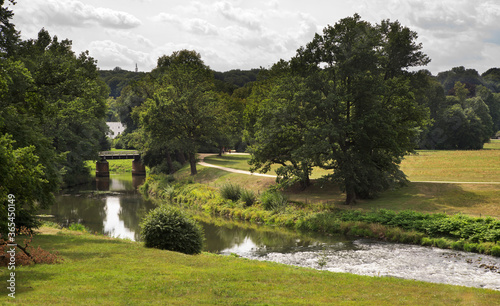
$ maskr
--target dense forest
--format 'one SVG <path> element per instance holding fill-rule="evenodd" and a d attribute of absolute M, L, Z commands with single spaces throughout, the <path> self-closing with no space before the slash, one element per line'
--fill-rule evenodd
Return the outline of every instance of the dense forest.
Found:
<path fill-rule="evenodd" d="M 500 128 L 500 69 L 493 68 L 480 75 L 476 70 L 457 67 L 434 76 L 427 70 L 415 71 L 431 61 L 416 41 L 418 34 L 399 23 L 385 20 L 373 25 L 357 15 L 345 18 L 315 35 L 307 45 L 300 47 L 291 59 L 278 61 L 270 69 L 234 70 L 223 72 L 214 72 L 195 50 L 180 50 L 159 58 L 155 69 L 147 73 L 128 72 L 118 67 L 111 71 L 100 71 L 94 59 L 86 51 L 76 56 L 70 40 L 60 40 L 42 28 L 36 39 L 22 40 L 11 21 L 13 14 L 0 0 L 0 132 L 0 164 L 3 175 L 0 179 L 0 198 L 5 204 L 9 194 L 16 194 L 16 201 L 20 204 L 18 225 L 36 226 L 33 216 L 36 210 L 51 204 L 57 189 L 84 181 L 91 176 L 83 161 L 96 159 L 98 151 L 110 148 L 105 121 L 122 121 L 127 130 L 113 141 L 114 148 L 132 148 L 141 150 L 143 161 L 157 173 L 172 173 L 188 163 L 192 174 L 196 174 L 196 153 L 201 152 L 222 152 L 225 147 L 252 153 L 251 165 L 254 171 L 269 171 L 272 164 L 280 164 L 278 187 L 299 184 L 306 189 L 311 183 L 309 177 L 313 166 L 325 169 L 331 173 L 323 178 L 339 185 L 346 195 L 346 205 L 360 198 L 370 198 L 389 188 L 404 184 L 407 179 L 398 167 L 403 157 L 419 148 L 436 149 L 480 149 Z M 0 213 L 6 214 L 6 206 L 2 204 Z M 5 222 L 0 230 L 5 233 Z"/>
<path fill-rule="evenodd" d="M 0 0 L 0 165 L 1 173 L 0 179 L 0 213 L 7 217 L 7 209 L 6 205 L 9 194 L 15 195 L 16 211 L 16 227 L 34 228 L 39 222 L 34 216 L 37 210 L 48 206 L 54 202 L 54 193 L 62 186 L 74 185 L 91 179 L 90 172 L 83 162 L 97 158 L 98 151 L 110 147 L 106 137 L 107 127 L 105 123 L 106 101 L 109 94 L 108 88 L 99 76 L 95 60 L 86 52 L 76 55 L 72 50 L 71 40 L 59 40 L 56 36 L 52 36 L 44 29 L 40 30 L 36 39 L 21 40 L 19 33 L 11 22 L 13 13 L 4 6 L 4 0 Z M 2 218 L 0 225 L 0 232 L 5 234 L 7 226 L 7 218 Z"/>

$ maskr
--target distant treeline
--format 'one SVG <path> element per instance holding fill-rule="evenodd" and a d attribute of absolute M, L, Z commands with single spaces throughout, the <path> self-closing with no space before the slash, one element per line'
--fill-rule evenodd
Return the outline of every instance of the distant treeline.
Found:
<path fill-rule="evenodd" d="M 469 91 L 468 97 L 475 97 L 477 86 L 484 86 L 494 93 L 500 93 L 500 68 L 492 68 L 481 74 L 476 69 L 469 69 L 462 66 L 453 68 L 449 71 L 439 72 L 434 78 L 442 84 L 445 95 L 455 95 L 454 87 L 456 82 L 461 82 Z M 222 91 L 232 94 L 236 88 L 240 88 L 249 83 L 257 81 L 261 69 L 255 68 L 256 69 L 245 70 L 235 69 L 224 72 L 220 72 L 214 71 L 214 77 L 217 83 L 218 87 Z M 116 98 L 120 96 L 122 89 L 132 81 L 139 80 L 147 73 L 128 71 L 116 66 L 113 70 L 100 70 L 99 72 L 101 77 L 110 89 L 110 97 Z"/>
<path fill-rule="evenodd" d="M 256 81 L 261 69 L 257 69 L 245 70 L 236 69 L 224 72 L 213 71 L 217 90 L 231 94 L 237 89 L 244 86 L 245 84 Z M 136 81 L 145 76 L 146 73 L 129 71 L 123 69 L 119 67 L 116 67 L 112 70 L 100 70 L 99 72 L 101 77 L 110 89 L 110 97 L 117 98 L 121 95 L 121 90 L 133 81 Z"/>

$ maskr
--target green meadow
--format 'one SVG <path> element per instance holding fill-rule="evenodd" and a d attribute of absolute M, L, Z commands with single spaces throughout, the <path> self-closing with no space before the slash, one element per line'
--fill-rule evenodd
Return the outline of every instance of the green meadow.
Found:
<path fill-rule="evenodd" d="M 41 234 L 35 236 L 34 244 L 48 250 L 56 249 L 64 261 L 57 264 L 40 264 L 16 268 L 16 300 L 7 296 L 6 286 L 1 286 L 0 304 L 41 305 L 495 305 L 500 299 L 500 292 L 490 290 L 429 283 L 385 277 L 372 277 L 322 271 L 283 265 L 275 263 L 255 261 L 229 256 L 221 256 L 208 253 L 193 256 L 167 251 L 146 248 L 140 243 L 77 232 L 44 227 Z M 2 279 L 6 280 L 8 270 L 1 267 Z"/>
<path fill-rule="evenodd" d="M 500 140 L 493 140 L 485 145 L 485 150 L 455 151 L 418 151 L 417 154 L 407 156 L 401 164 L 401 168 L 407 175 L 411 183 L 407 186 L 399 189 L 386 191 L 380 197 L 370 200 L 359 200 L 354 209 L 369 210 L 384 208 L 398 211 L 408 209 L 431 213 L 442 212 L 450 214 L 461 213 L 477 216 L 492 216 L 500 219 Z M 215 169 L 202 169 L 200 177 L 195 180 L 216 188 L 228 181 L 244 186 L 257 192 L 261 192 L 274 183 L 275 179 L 231 173 Z M 340 208 L 348 209 L 343 204 L 344 196 L 336 185 L 326 183 L 313 185 L 304 191 L 291 189 L 286 191 L 292 201 L 325 203 Z M 205 161 L 212 164 L 242 170 L 249 170 L 250 155 L 233 155 L 228 154 L 221 156 L 206 156 Z M 314 168 L 312 178 L 317 178 L 327 173 L 323 170 Z M 185 177 L 188 173 L 178 174 Z M 279 166 L 275 165 L 274 170 Z"/>

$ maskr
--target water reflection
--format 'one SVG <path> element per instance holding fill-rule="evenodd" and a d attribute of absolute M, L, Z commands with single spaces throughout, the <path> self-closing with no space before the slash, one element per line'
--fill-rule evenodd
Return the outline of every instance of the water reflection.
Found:
<path fill-rule="evenodd" d="M 142 183 L 146 177 L 136 177 L 133 181 L 132 174 L 126 175 L 112 175 L 111 178 L 99 178 L 92 184 L 65 191 L 65 193 L 56 197 L 56 203 L 49 209 L 41 212 L 44 214 L 55 216 L 50 220 L 60 224 L 66 227 L 73 223 L 80 223 L 87 227 L 90 231 L 116 237 L 127 238 L 133 240 L 140 240 L 140 223 L 143 218 L 150 209 L 154 208 L 154 204 L 149 201 L 143 199 L 136 191 L 137 185 Z"/>
<path fill-rule="evenodd" d="M 125 226 L 125 224 L 122 212 L 122 206 L 120 202 L 120 198 L 116 197 L 107 197 L 105 209 L 106 215 L 105 219 L 103 220 L 104 232 L 106 235 L 114 237 L 125 238 L 133 240 L 137 240 L 135 232 L 129 228 Z M 130 222 L 128 225 L 131 226 Z"/>
<path fill-rule="evenodd" d="M 205 246 L 205 250 L 213 253 L 228 254 L 235 253 L 242 256 L 251 255 L 261 256 L 273 252 L 288 253 L 302 251 L 313 251 L 321 250 L 325 244 L 336 244 L 341 243 L 348 249 L 353 247 L 352 241 L 342 236 L 322 237 L 307 235 L 303 235 L 273 228 L 263 228 L 257 229 L 241 226 L 232 223 L 216 224 L 199 221 L 204 228 L 206 241 Z"/>

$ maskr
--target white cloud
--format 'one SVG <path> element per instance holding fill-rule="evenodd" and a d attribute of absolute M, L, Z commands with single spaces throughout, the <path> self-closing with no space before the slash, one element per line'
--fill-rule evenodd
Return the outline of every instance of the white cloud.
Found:
<path fill-rule="evenodd" d="M 22 15 L 23 22 L 47 25 L 58 25 L 76 27 L 84 27 L 92 25 L 96 25 L 108 28 L 128 29 L 137 27 L 141 25 L 141 21 L 133 15 L 126 12 L 114 10 L 108 8 L 96 7 L 89 5 L 77 0 L 32 0 L 29 5 L 22 7 L 25 11 Z"/>
<path fill-rule="evenodd" d="M 109 29 L 104 32 L 110 37 L 114 39 L 118 38 L 125 43 L 134 43 L 137 47 L 144 48 L 150 48 L 154 47 L 154 45 L 152 41 L 148 38 L 142 35 L 137 34 L 130 31 L 122 30 Z"/>
<path fill-rule="evenodd" d="M 253 31 L 262 31 L 262 24 L 263 11 L 254 9 L 244 9 L 233 6 L 229 1 L 225 1 L 215 3 L 214 7 L 218 13 L 228 20 L 233 21 Z"/>
<path fill-rule="evenodd" d="M 136 63 L 138 63 L 140 67 L 147 67 L 147 69 L 155 66 L 155 62 L 151 58 L 149 53 L 134 50 L 124 45 L 119 44 L 109 40 L 102 41 L 92 41 L 88 47 L 91 56 L 98 60 L 98 66 L 107 69 L 111 69 L 117 66 L 127 70 L 132 70 Z"/>
<path fill-rule="evenodd" d="M 175 25 L 186 31 L 194 34 L 209 35 L 218 35 L 218 28 L 206 20 L 199 18 L 193 18 L 187 19 L 179 17 L 179 16 L 166 13 L 161 13 L 153 18 L 154 21 L 167 22 Z"/>

